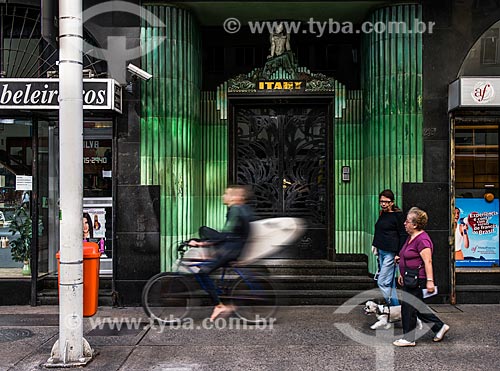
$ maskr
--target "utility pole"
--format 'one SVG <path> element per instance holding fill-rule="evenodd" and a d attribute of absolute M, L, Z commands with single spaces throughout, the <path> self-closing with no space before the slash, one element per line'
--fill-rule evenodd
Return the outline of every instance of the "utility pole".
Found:
<path fill-rule="evenodd" d="M 60 232 L 59 313 L 59 338 L 53 346 L 51 356 L 45 365 L 47 367 L 61 367 L 82 366 L 92 360 L 93 351 L 88 343 L 83 337 L 83 259 L 82 226 L 83 170 L 83 96 L 82 51 L 83 47 L 82 0 L 59 0 L 59 101 L 60 165 L 59 169 L 60 179 Z"/>

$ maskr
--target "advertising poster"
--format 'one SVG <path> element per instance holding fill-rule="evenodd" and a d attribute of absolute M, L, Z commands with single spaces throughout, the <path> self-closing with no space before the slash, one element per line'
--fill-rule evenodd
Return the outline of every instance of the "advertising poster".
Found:
<path fill-rule="evenodd" d="M 106 220 L 106 213 L 105 208 L 83 208 L 83 239 L 98 239 L 105 238 L 105 234 L 106 230 L 105 228 Z"/>
<path fill-rule="evenodd" d="M 456 199 L 455 218 L 455 258 L 457 267 L 471 267 L 499 265 L 499 203 L 498 199 L 488 202 L 482 198 L 474 199 L 470 198 Z"/>

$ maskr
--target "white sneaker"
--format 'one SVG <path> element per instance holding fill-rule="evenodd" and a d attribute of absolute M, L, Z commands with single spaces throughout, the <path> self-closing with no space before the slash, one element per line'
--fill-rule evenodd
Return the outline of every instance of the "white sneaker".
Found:
<path fill-rule="evenodd" d="M 444 338 L 445 334 L 449 331 L 450 327 L 446 324 L 443 324 L 443 325 L 439 331 L 438 331 L 433 339 L 434 342 L 439 342 Z"/>
<path fill-rule="evenodd" d="M 401 339 L 399 339 L 393 342 L 393 345 L 400 347 L 412 347 L 416 345 L 416 343 L 415 342 L 411 342 L 403 338 Z"/>

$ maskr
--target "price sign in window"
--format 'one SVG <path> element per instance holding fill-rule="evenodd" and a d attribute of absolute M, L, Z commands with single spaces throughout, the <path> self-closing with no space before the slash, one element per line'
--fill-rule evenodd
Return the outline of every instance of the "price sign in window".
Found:
<path fill-rule="evenodd" d="M 86 197 L 100 197 L 111 196 L 112 188 L 111 178 L 112 166 L 112 139 L 86 139 L 84 142 L 83 158 L 84 168 L 84 192 Z"/>

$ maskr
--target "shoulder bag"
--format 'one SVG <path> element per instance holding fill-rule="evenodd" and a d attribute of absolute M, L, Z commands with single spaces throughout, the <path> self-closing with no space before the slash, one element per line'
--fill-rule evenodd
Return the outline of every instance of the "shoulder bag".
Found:
<path fill-rule="evenodd" d="M 405 266 L 405 270 L 403 282 L 405 287 L 410 288 L 416 288 L 418 285 L 418 279 L 419 271 L 422 266 L 422 264 L 421 263 L 417 269 L 407 269 Z"/>

